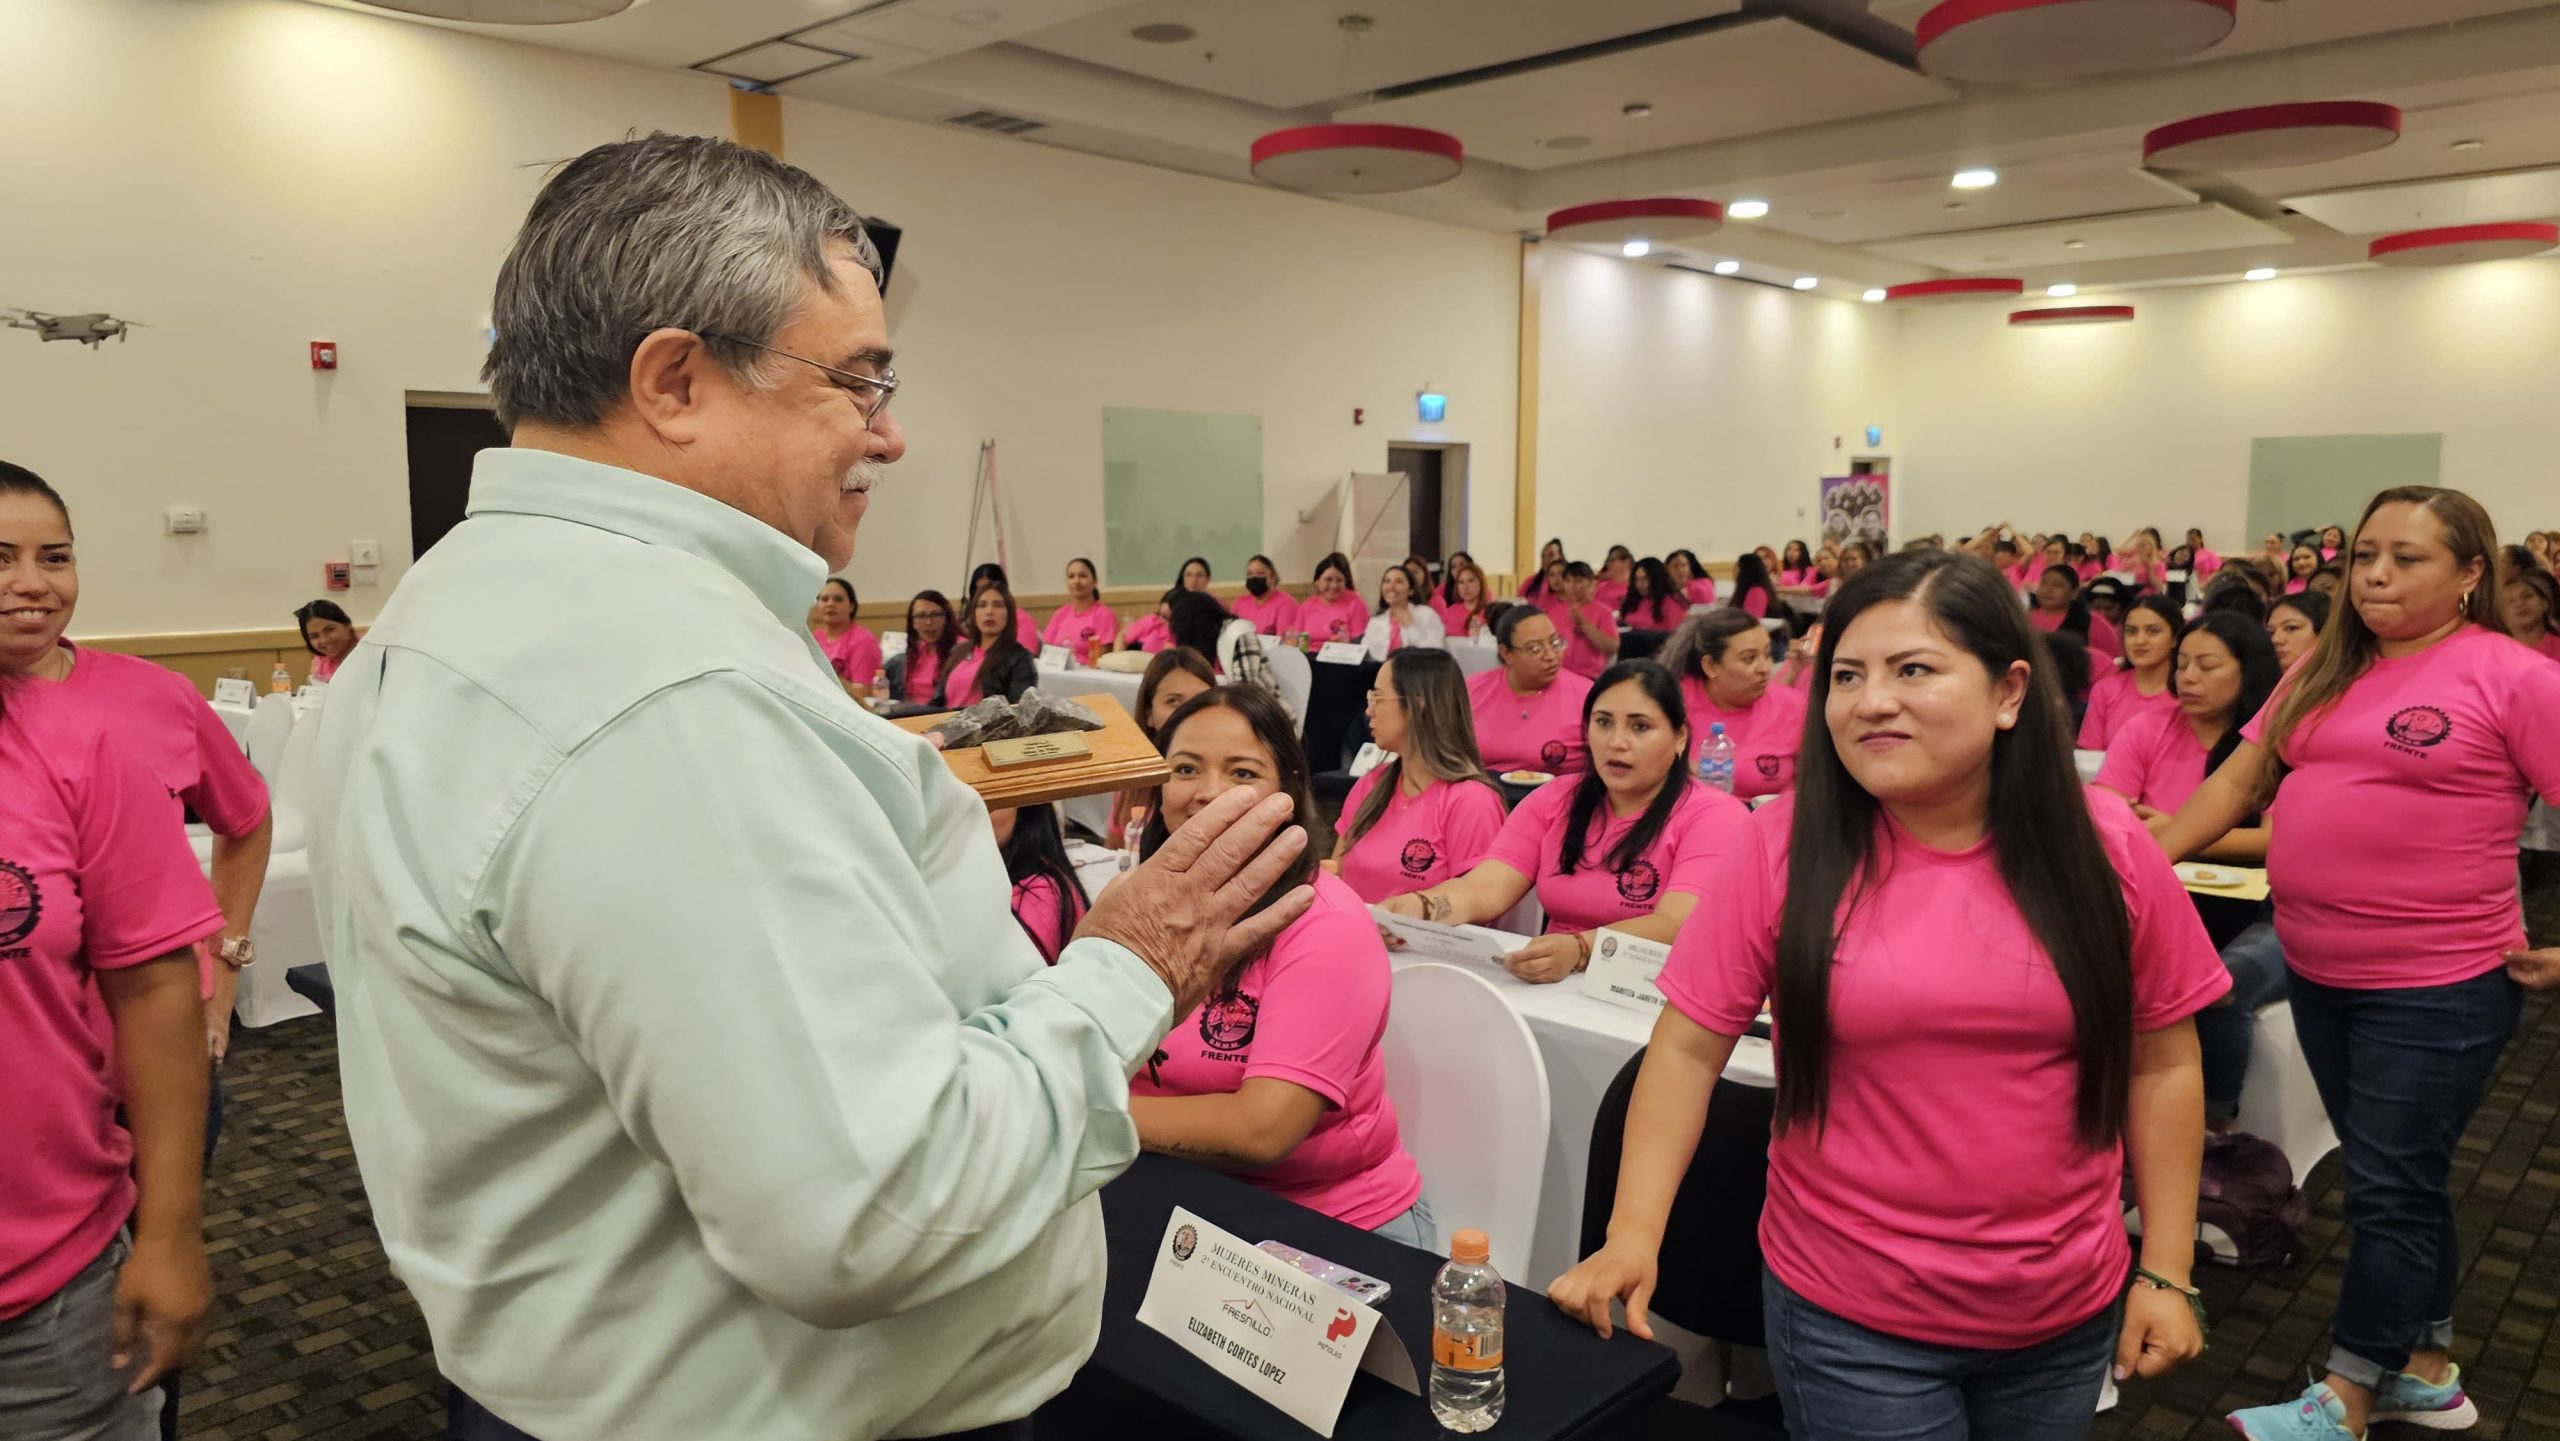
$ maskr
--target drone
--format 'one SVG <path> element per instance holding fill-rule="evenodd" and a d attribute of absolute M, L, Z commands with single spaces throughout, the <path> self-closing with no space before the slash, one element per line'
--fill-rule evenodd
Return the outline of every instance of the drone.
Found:
<path fill-rule="evenodd" d="M 102 313 L 62 316 L 15 308 L 0 307 L 0 326 L 36 331 L 42 341 L 69 340 L 84 344 L 94 349 L 109 338 L 124 339 L 137 324 Z"/>

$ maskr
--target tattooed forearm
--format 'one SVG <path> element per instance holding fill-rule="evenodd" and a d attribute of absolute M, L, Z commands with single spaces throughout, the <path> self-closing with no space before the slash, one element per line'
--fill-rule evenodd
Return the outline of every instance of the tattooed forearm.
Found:
<path fill-rule="evenodd" d="M 1447 923 L 1453 912 L 1453 906 L 1447 897 L 1435 891 L 1426 891 L 1422 895 L 1426 919 L 1434 922 Z"/>

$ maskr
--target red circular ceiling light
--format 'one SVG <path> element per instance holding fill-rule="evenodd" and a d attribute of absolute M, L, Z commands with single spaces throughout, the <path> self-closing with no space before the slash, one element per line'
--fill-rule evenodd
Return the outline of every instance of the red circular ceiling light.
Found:
<path fill-rule="evenodd" d="M 2413 231 L 2379 237 L 2369 244 L 2368 259 L 2379 264 L 2400 267 L 2436 266 L 2532 256 L 2560 247 L 2560 225 L 2525 222 L 2469 225 Z"/>
<path fill-rule="evenodd" d="M 2136 313 L 2132 305 L 2092 305 L 2086 306 L 2052 307 L 2014 311 L 2008 316 L 2008 324 L 2014 327 L 2044 327 L 2119 323 L 2133 321 Z"/>
<path fill-rule="evenodd" d="M 1320 124 L 1280 130 L 1258 138 L 1250 149 L 1252 174 L 1264 182 L 1287 189 L 1332 194 L 1372 194 L 1421 189 L 1453 179 L 1463 167 L 1463 145 L 1457 137 L 1435 130 L 1407 126 L 1374 124 Z"/>
<path fill-rule="evenodd" d="M 1884 297 L 1887 303 L 1907 305 L 1953 303 L 1978 300 L 2015 298 L 2023 293 L 2024 281 L 2012 278 L 1948 278 L 1908 283 L 1887 288 Z"/>
<path fill-rule="evenodd" d="M 1621 245 L 1629 241 L 1674 242 L 1702 237 L 1722 228 L 1724 209 L 1717 201 L 1685 197 L 1660 197 L 1606 201 L 1570 207 L 1552 212 L 1546 220 L 1546 238 L 1562 242 Z"/>
<path fill-rule="evenodd" d="M 2223 40 L 2235 26 L 2238 0 L 1942 0 L 1913 27 L 1920 71 L 1941 80 L 1995 83 L 2048 84 L 2095 74 L 2161 65 L 2195 56 Z"/>
<path fill-rule="evenodd" d="M 2301 166 L 2353 157 L 2386 147 L 2401 137 L 2402 113 L 2397 106 L 2365 101 L 2325 101 L 2277 104 L 2206 114 L 2157 128 L 2144 137 L 2144 163 L 2148 168 L 2228 173 Z"/>

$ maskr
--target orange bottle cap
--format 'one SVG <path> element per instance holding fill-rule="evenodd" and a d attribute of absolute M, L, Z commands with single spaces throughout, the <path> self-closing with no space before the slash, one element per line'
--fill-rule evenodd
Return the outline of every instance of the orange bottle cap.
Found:
<path fill-rule="evenodd" d="M 1454 1233 L 1452 1240 L 1451 1258 L 1462 1263 L 1481 1264 L 1489 1259 L 1489 1238 L 1484 1231 L 1476 1229 L 1461 1229 Z"/>

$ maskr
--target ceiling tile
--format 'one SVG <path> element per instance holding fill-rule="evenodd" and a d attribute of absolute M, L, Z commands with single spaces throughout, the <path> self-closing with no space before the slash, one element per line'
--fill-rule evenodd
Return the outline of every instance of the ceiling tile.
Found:
<path fill-rule="evenodd" d="M 776 41 L 700 62 L 694 68 L 727 77 L 761 83 L 773 83 L 843 63 L 846 57 L 834 52 L 786 42 Z"/>
<path fill-rule="evenodd" d="M 1877 253 L 1958 273 L 2010 272 L 2025 268 L 2091 264 L 2137 257 L 2230 250 L 2255 245 L 2278 247 L 2293 243 L 2285 230 L 2216 204 L 2205 203 L 2180 208 L 2076 218 L 2069 221 L 1912 238 L 1870 246 Z"/>
<path fill-rule="evenodd" d="M 2408 229 L 2546 219 L 2560 214 L 2560 167 L 2497 174 L 2459 177 L 2284 198 L 2285 205 L 2342 233 L 2354 236 L 2370 236 Z"/>

